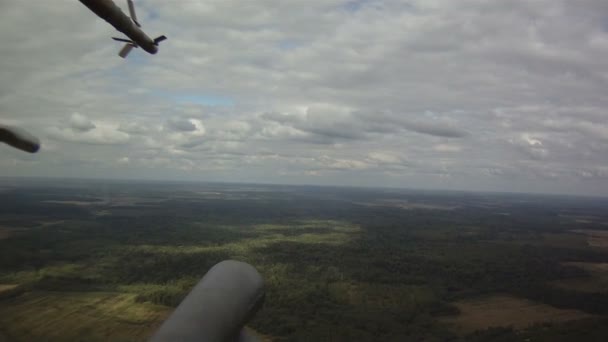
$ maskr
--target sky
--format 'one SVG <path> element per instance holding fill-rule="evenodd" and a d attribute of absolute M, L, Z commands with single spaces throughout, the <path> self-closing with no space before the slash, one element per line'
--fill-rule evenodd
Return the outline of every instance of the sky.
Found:
<path fill-rule="evenodd" d="M 167 35 L 156 56 L 137 49 L 124 61 L 116 55 L 122 46 L 109 38 L 122 35 L 76 0 L 19 1 L 0 0 L 0 124 L 18 126 L 41 138 L 42 150 L 32 155 L 0 145 L 0 176 L 24 176 L 180 180 L 393 187 L 432 189 L 532 192 L 608 196 L 608 1 L 602 0 L 457 0 L 304 0 L 135 0 L 139 22 L 149 36 Z M 126 1 L 114 1 L 126 11 Z"/>

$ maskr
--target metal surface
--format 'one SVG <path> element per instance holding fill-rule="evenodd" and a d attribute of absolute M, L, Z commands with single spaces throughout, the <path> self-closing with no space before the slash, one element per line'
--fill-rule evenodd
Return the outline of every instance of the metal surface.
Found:
<path fill-rule="evenodd" d="M 253 266 L 242 262 L 228 260 L 223 261 L 212 267 L 164 323 L 150 340 L 150 342 L 179 342 L 224 341 L 251 340 L 252 336 L 243 331 L 244 324 L 259 310 L 264 298 L 264 285 L 262 277 Z"/>
<path fill-rule="evenodd" d="M 36 137 L 21 129 L 14 127 L 4 126 L 0 126 L 0 142 L 3 142 L 11 146 L 22 150 L 30 153 L 34 153 L 38 151 L 40 147 L 40 141 Z"/>
<path fill-rule="evenodd" d="M 135 10 L 132 1 L 128 1 L 129 11 L 131 12 L 132 18 L 128 16 L 111 0 L 78 0 L 98 16 L 110 24 L 117 30 L 129 37 L 135 47 L 140 47 L 150 54 L 156 54 L 158 50 L 158 43 L 143 32 L 135 16 Z"/>

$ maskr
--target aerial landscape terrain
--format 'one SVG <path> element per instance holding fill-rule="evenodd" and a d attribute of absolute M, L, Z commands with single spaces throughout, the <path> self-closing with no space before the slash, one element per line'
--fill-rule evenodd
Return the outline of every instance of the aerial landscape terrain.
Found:
<path fill-rule="evenodd" d="M 264 305 L 248 326 L 266 341 L 343 341 L 603 341 L 608 330 L 608 199 L 586 197 L 359 188 L 208 183 L 22 179 L 4 178 L 0 185 L 0 341 L 145 341 L 213 264 L 226 259 L 242 260 L 255 266 L 265 279 L 267 293 Z"/>

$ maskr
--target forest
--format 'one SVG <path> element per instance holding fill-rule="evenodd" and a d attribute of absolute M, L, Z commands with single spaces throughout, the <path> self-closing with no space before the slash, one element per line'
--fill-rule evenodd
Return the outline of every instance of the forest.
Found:
<path fill-rule="evenodd" d="M 265 304 L 248 326 L 266 341 L 519 341 L 604 341 L 608 331 L 608 199 L 538 195 L 272 185 L 93 181 L 23 181 L 4 178 L 0 187 L 0 341 L 61 340 L 106 340 L 139 341 L 147 339 L 212 265 L 229 258 L 251 263 L 264 276 L 267 294 Z M 516 308 L 519 321 L 510 321 L 509 306 Z"/>

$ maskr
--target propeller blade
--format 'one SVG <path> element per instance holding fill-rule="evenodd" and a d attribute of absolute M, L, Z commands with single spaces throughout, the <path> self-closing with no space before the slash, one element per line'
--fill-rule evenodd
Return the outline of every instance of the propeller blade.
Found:
<path fill-rule="evenodd" d="M 126 58 L 130 52 L 135 46 L 132 44 L 129 43 L 125 44 L 123 48 L 120 50 L 118 55 L 123 58 Z"/>
<path fill-rule="evenodd" d="M 157 45 L 162 41 L 166 40 L 167 38 L 166 36 L 162 35 L 154 39 L 154 43 Z"/>
<path fill-rule="evenodd" d="M 122 38 L 112 37 L 113 40 L 122 42 L 134 44 L 135 43 L 131 40 Z"/>
<path fill-rule="evenodd" d="M 130 16 L 134 23 L 139 27 L 141 27 L 142 26 L 138 23 L 135 10 L 134 4 L 132 0 L 127 0 L 128 4 L 129 12 L 130 12 Z"/>

